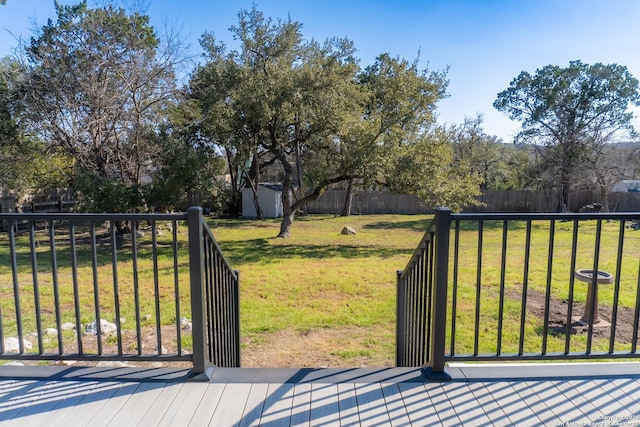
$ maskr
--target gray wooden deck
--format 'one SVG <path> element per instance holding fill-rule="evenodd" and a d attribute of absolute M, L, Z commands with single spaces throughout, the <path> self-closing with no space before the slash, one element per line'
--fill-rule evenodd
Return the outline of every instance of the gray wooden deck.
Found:
<path fill-rule="evenodd" d="M 453 366 L 447 369 L 453 379 L 444 382 L 426 378 L 420 369 L 217 369 L 209 382 L 184 382 L 185 371 L 160 369 L 105 368 L 46 368 L 0 367 L 0 426 L 217 426 L 438 426 L 509 426 L 586 425 L 640 425 L 640 363 L 617 363 L 613 364 L 577 364 Z"/>

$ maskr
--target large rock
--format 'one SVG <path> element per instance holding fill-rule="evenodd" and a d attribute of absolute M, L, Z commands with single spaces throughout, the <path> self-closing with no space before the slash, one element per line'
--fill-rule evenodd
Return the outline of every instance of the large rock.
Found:
<path fill-rule="evenodd" d="M 104 319 L 100 319 L 100 327 L 102 335 L 105 335 L 115 333 L 117 330 L 117 326 L 113 323 L 109 322 Z M 95 321 L 85 326 L 85 332 L 84 330 L 85 335 L 97 335 L 97 325 Z"/>
<path fill-rule="evenodd" d="M 192 321 L 186 318 L 187 317 L 182 317 L 181 320 L 181 326 L 183 330 L 192 330 Z"/>
<path fill-rule="evenodd" d="M 19 339 L 15 337 L 9 337 L 4 340 L 4 352 L 19 352 Z M 23 338 L 23 344 L 24 350 L 32 350 L 32 343 Z"/>
<path fill-rule="evenodd" d="M 346 226 L 342 229 L 341 234 L 344 235 L 355 235 L 358 233 L 353 228 L 349 226 Z"/>

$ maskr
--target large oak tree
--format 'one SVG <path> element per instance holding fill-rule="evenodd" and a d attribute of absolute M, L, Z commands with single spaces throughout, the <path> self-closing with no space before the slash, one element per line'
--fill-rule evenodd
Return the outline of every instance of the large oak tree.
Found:
<path fill-rule="evenodd" d="M 92 9 L 85 2 L 72 6 L 56 5 L 57 21 L 50 20 L 31 40 L 24 50 L 24 76 L 21 86 L 20 98 L 24 104 L 24 112 L 29 133 L 53 148 L 62 150 L 73 159 L 76 190 L 81 190 L 88 207 L 101 211 L 127 211 L 139 209 L 143 201 L 138 187 L 150 180 L 155 168 L 152 160 L 160 149 L 153 139 L 158 125 L 166 120 L 168 106 L 174 103 L 177 91 L 174 76 L 174 67 L 179 58 L 176 45 L 162 44 L 150 23 L 148 16 L 109 5 Z"/>
<path fill-rule="evenodd" d="M 499 94 L 494 104 L 495 108 L 506 113 L 510 118 L 521 122 L 523 128 L 516 140 L 533 143 L 537 148 L 546 176 L 550 176 L 553 184 L 560 192 L 562 205 L 569 206 L 570 190 L 579 180 L 582 170 L 593 166 L 599 160 L 593 156 L 601 151 L 602 144 L 618 141 L 631 131 L 632 114 L 629 110 L 630 106 L 640 104 L 638 81 L 627 71 L 626 67 L 615 64 L 604 65 L 599 63 L 592 65 L 573 60 L 566 68 L 550 65 L 538 70 L 533 75 L 524 71 L 510 83 L 509 88 Z"/>
<path fill-rule="evenodd" d="M 191 82 L 191 95 L 201 104 L 201 132 L 213 143 L 223 147 L 229 159 L 232 174 L 237 174 L 238 167 L 250 164 L 255 171 L 276 163 L 283 172 L 283 217 L 279 237 L 288 237 L 296 213 L 307 203 L 317 198 L 332 184 L 353 179 L 372 180 L 383 177 L 394 169 L 392 152 L 410 142 L 410 138 L 428 131 L 435 121 L 434 112 L 437 101 L 445 96 L 446 82 L 444 73 L 419 70 L 416 64 L 383 54 L 372 65 L 361 70 L 352 43 L 345 39 L 331 39 L 322 43 L 303 40 L 300 24 L 289 19 L 275 22 L 266 18 L 255 7 L 239 14 L 239 24 L 230 28 L 239 44 L 239 50 L 229 50 L 209 33 L 204 35 L 202 41 L 207 61 L 194 72 Z"/>

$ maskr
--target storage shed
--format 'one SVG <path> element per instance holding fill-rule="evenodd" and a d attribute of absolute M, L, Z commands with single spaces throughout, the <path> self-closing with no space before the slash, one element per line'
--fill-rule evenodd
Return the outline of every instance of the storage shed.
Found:
<path fill-rule="evenodd" d="M 265 218 L 277 218 L 283 216 L 282 193 L 282 184 L 278 183 L 260 183 L 258 187 L 258 201 Z M 253 200 L 253 190 L 250 188 L 245 188 L 242 192 L 242 216 L 246 218 L 256 218 L 257 215 Z"/>
<path fill-rule="evenodd" d="M 614 184 L 611 189 L 611 192 L 640 192 L 640 180 L 621 180 Z"/>

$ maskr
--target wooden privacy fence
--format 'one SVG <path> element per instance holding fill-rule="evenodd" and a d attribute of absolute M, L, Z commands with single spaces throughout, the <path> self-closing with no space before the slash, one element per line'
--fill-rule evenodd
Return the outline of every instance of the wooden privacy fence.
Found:
<path fill-rule="evenodd" d="M 559 204 L 559 198 L 557 192 L 546 193 L 542 191 L 506 190 L 487 190 L 479 199 L 485 206 L 471 207 L 464 212 L 557 212 Z M 351 214 L 420 214 L 431 213 L 435 210 L 423 202 L 415 195 L 396 194 L 384 191 L 361 191 L 353 193 Z M 346 196 L 346 190 L 331 190 L 325 192 L 316 200 L 308 204 L 307 212 L 311 214 L 341 214 L 343 209 Z M 608 200 L 608 207 L 610 212 L 635 212 L 640 211 L 640 193 L 618 193 L 609 193 Z M 571 212 L 578 212 L 583 206 L 597 202 L 603 204 L 602 197 L 599 191 L 593 190 L 579 190 L 571 193 L 570 205 L 567 209 Z"/>
<path fill-rule="evenodd" d="M 397 194 L 384 191 L 360 191 L 353 194 L 351 214 L 359 215 L 362 214 L 422 214 L 434 211 L 424 204 L 417 196 L 413 195 Z M 311 214 L 341 214 L 344 204 L 347 192 L 344 190 L 333 190 L 325 192 L 316 200 L 308 204 L 307 208 L 307 212 Z"/>
<path fill-rule="evenodd" d="M 487 190 L 479 199 L 485 205 L 467 209 L 466 212 L 557 212 L 559 205 L 559 194 L 555 191 L 548 193 L 541 191 L 507 190 Z M 607 203 L 609 212 L 640 212 L 640 193 L 628 192 L 609 193 Z M 580 190 L 571 192 L 568 211 L 573 212 L 579 212 L 582 207 L 595 203 L 605 204 L 601 192 L 594 190 Z"/>

